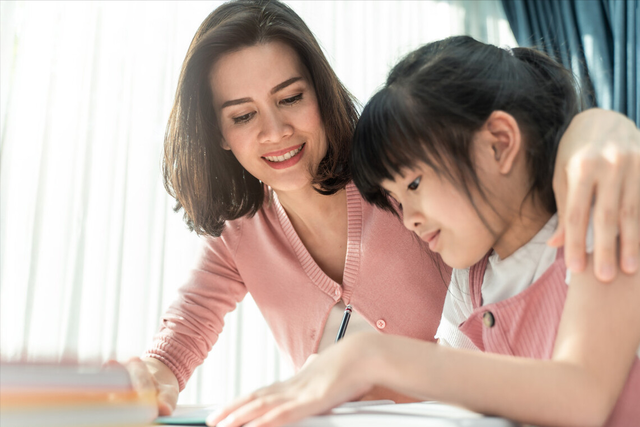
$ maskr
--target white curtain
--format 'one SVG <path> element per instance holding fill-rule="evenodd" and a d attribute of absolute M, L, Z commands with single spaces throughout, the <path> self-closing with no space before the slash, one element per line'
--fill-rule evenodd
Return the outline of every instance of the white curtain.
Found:
<path fill-rule="evenodd" d="M 184 54 L 198 25 L 220 2 L 20 2 L 0 1 L 1 30 L 0 67 L 0 356 L 6 361 L 43 359 L 88 362 L 127 358 L 141 354 L 158 328 L 160 318 L 193 264 L 198 238 L 187 230 L 162 186 L 160 169 L 163 135 Z M 364 103 L 383 81 L 387 71 L 404 54 L 426 42 L 455 34 L 468 34 L 493 44 L 516 46 L 498 0 L 485 1 L 315 1 L 287 2 L 299 13 L 319 39 L 340 79 Z M 225 330 L 204 365 L 198 368 L 180 398 L 180 403 L 220 402 L 291 374 L 251 298 L 247 297 L 238 310 L 227 317 Z"/>

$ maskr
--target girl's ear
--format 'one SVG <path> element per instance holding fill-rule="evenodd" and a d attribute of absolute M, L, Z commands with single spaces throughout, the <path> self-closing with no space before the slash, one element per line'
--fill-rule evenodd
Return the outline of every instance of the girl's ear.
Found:
<path fill-rule="evenodd" d="M 495 164 L 499 173 L 506 175 L 512 171 L 515 161 L 522 147 L 522 136 L 517 122 L 513 116 L 503 111 L 494 111 L 485 122 L 484 129 L 487 134 L 489 147 L 492 151 Z"/>
<path fill-rule="evenodd" d="M 225 150 L 229 150 L 231 149 L 229 145 L 223 137 L 220 141 L 220 147 L 224 149 Z"/>

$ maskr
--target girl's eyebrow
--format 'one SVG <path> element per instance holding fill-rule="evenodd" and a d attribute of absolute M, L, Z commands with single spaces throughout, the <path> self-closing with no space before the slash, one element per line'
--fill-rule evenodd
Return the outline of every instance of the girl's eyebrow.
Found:
<path fill-rule="evenodd" d="M 272 95 L 298 81 L 302 79 L 301 75 L 297 77 L 293 77 L 277 85 L 271 89 L 270 94 Z M 224 102 L 221 107 L 221 110 L 227 107 L 241 104 L 251 102 L 253 98 L 247 97 L 241 98 Z"/>

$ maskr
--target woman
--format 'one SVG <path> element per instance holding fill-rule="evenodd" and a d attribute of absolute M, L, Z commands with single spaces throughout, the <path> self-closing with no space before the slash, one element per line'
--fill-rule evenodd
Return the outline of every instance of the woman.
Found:
<path fill-rule="evenodd" d="M 316 40 L 301 19 L 287 6 L 276 1 L 239 1 L 224 4 L 205 19 L 194 37 L 185 60 L 165 140 L 164 184 L 183 210 L 186 223 L 199 234 L 206 235 L 199 264 L 164 317 L 162 327 L 144 360 L 132 363 L 140 382 L 157 387 L 160 415 L 173 411 L 178 395 L 196 366 L 201 363 L 221 332 L 224 316 L 250 291 L 271 328 L 278 344 L 298 370 L 310 355 L 327 347 L 334 339 L 345 303 L 355 308 L 348 332 L 375 330 L 432 341 L 440 316 L 450 273 L 390 214 L 365 203 L 352 184 L 348 161 L 351 137 L 357 117 L 353 99 L 332 71 Z M 593 163 L 584 162 L 586 152 L 595 152 L 603 160 L 611 126 L 623 135 L 614 150 L 619 156 L 638 162 L 640 138 L 634 126 L 620 115 L 593 110 L 576 119 L 560 146 L 557 170 L 564 171 L 568 164 L 585 168 L 580 181 L 567 189 L 559 176 L 559 194 L 572 202 L 566 211 L 577 218 L 588 215 L 590 192 L 582 190 L 598 184 L 588 175 L 594 172 Z M 624 165 L 612 168 L 608 193 L 619 194 L 622 183 L 637 176 Z M 622 251 L 637 257 L 637 229 L 622 229 L 623 243 Z M 607 199 L 595 208 L 617 212 L 618 200 Z M 566 235 L 584 233 L 586 225 L 572 221 Z M 596 230 L 603 242 L 615 241 L 615 230 Z M 603 244 L 596 249 L 611 263 L 614 251 Z M 620 204 L 638 206 L 637 194 Z M 592 123 L 600 123 L 598 129 L 584 129 Z M 391 246 L 397 249 L 391 254 L 383 249 Z M 580 250 L 581 238 L 573 238 Z"/>

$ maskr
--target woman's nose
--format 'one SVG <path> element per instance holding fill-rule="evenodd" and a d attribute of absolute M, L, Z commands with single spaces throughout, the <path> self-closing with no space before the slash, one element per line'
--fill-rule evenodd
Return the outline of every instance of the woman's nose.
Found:
<path fill-rule="evenodd" d="M 262 115 L 261 128 L 259 136 L 259 141 L 262 143 L 269 143 L 278 142 L 289 136 L 293 133 L 293 127 L 279 111 L 275 110 L 276 111 L 264 111 Z"/>

